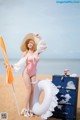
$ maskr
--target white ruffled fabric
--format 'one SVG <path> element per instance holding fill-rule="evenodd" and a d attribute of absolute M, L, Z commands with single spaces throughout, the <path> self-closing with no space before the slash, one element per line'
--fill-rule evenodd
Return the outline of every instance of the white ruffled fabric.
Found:
<path fill-rule="evenodd" d="M 16 72 L 19 71 L 26 62 L 27 58 L 27 54 L 26 56 L 22 57 L 17 63 L 13 65 L 13 67 Z"/>
<path fill-rule="evenodd" d="M 32 109 L 33 113 L 40 116 L 42 119 L 46 119 L 54 114 L 52 113 L 55 109 L 56 106 L 58 106 L 58 100 L 57 96 L 56 96 L 59 91 L 59 90 L 52 82 L 52 80 L 46 79 L 44 80 L 38 80 L 38 81 L 34 86 L 34 91 L 33 100 L 32 107 L 33 105 Z M 39 101 L 39 97 L 42 91 L 44 91 L 45 95 L 43 102 L 40 104 Z"/>
<path fill-rule="evenodd" d="M 47 46 L 45 41 L 44 40 L 40 40 L 40 41 L 37 46 L 37 52 L 40 53 L 46 50 Z"/>
<path fill-rule="evenodd" d="M 46 80 L 49 81 L 51 85 L 52 93 L 51 92 L 52 96 L 52 101 L 48 110 L 43 114 L 41 116 L 42 119 L 46 119 L 52 116 L 54 114 L 51 112 L 55 111 L 55 107 L 58 106 L 58 98 L 55 96 L 58 94 L 59 90 L 52 82 L 51 80 Z"/>

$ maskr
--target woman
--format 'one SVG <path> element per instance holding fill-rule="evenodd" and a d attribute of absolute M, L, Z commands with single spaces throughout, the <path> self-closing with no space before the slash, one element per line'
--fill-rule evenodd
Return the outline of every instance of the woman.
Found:
<path fill-rule="evenodd" d="M 36 81 L 36 72 L 37 64 L 39 60 L 39 54 L 45 50 L 46 48 L 46 43 L 42 40 L 41 39 L 41 38 L 38 34 L 36 35 L 32 33 L 29 33 L 24 39 L 21 45 L 21 49 L 23 53 L 23 55 L 21 59 L 17 63 L 13 65 L 14 70 L 18 70 L 22 67 L 25 62 L 26 64 L 22 74 L 24 82 L 26 87 L 27 93 L 25 103 L 25 108 L 22 109 L 21 114 L 22 114 L 27 117 L 32 116 L 33 114 L 31 110 L 32 106 L 31 106 L 33 94 L 33 86 L 34 88 L 33 83 L 37 82 Z"/>

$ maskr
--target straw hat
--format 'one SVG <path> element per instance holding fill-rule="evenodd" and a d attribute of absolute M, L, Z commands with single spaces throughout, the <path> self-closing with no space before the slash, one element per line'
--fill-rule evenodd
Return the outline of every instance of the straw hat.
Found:
<path fill-rule="evenodd" d="M 30 33 L 26 35 L 22 42 L 21 47 L 20 46 L 21 51 L 24 51 L 22 52 L 26 51 L 26 41 L 30 39 L 34 40 L 35 43 L 38 44 L 40 40 L 39 37 L 38 39 L 34 33 Z"/>

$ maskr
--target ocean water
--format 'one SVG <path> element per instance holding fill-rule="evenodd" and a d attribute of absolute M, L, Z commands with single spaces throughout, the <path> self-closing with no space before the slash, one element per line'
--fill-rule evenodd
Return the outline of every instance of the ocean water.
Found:
<path fill-rule="evenodd" d="M 69 73 L 67 74 L 77 74 L 79 77 L 80 73 L 80 61 L 78 58 L 77 60 L 71 59 L 63 60 L 65 59 L 53 59 L 55 60 L 51 59 L 49 60 L 47 59 L 43 59 L 39 61 L 37 68 L 37 74 L 46 74 L 44 75 L 48 74 L 52 75 L 56 74 L 54 75 L 60 75 L 64 74 L 64 69 L 69 69 Z M 5 69 L 3 60 L 0 60 L 0 74 L 5 74 L 6 70 Z M 14 72 L 13 70 L 13 74 L 17 74 L 21 75 L 24 67 L 18 72 Z M 9 60 L 9 63 L 12 64 L 16 63 L 18 61 L 16 60 Z"/>

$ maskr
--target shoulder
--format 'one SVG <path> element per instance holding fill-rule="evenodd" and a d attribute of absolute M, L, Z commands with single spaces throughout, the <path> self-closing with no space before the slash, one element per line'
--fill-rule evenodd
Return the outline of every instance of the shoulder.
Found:
<path fill-rule="evenodd" d="M 25 52 L 27 51 L 23 52 L 22 57 L 25 57 L 27 53 Z"/>
<path fill-rule="evenodd" d="M 39 56 L 39 52 L 37 50 L 36 52 L 35 50 L 34 55 Z"/>

